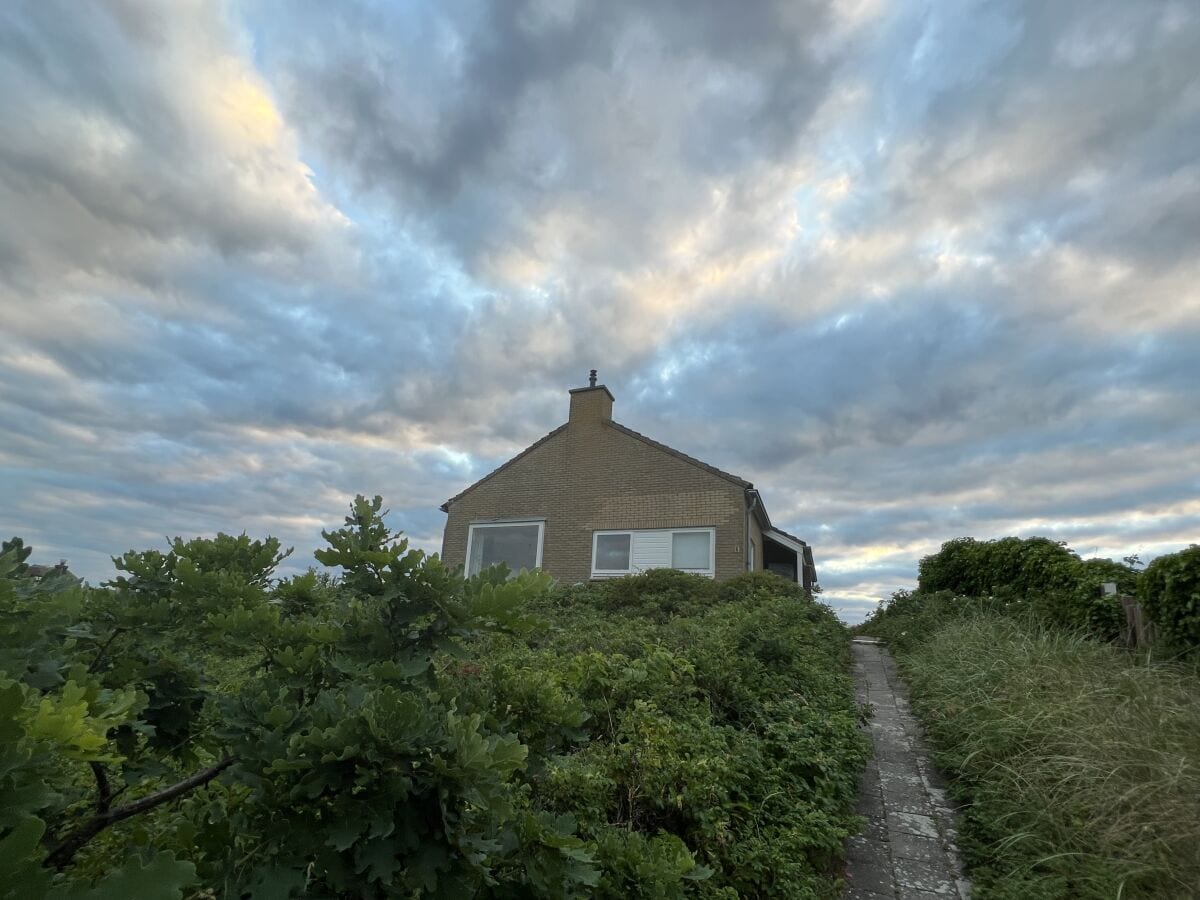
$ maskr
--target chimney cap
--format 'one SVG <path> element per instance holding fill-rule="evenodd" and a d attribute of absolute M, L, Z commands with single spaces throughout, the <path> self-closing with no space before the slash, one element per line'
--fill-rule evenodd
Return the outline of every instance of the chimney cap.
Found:
<path fill-rule="evenodd" d="M 602 391 L 607 394 L 610 400 L 615 400 L 610 390 L 604 384 L 597 384 L 596 377 L 596 370 L 590 370 L 588 386 L 569 389 L 568 393 L 572 395 L 594 391 Z"/>

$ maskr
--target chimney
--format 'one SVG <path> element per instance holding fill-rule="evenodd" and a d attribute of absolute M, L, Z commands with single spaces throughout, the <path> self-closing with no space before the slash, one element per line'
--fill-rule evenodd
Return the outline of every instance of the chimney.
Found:
<path fill-rule="evenodd" d="M 589 386 L 569 390 L 570 400 L 569 420 L 570 424 L 595 423 L 611 420 L 614 398 L 605 385 L 597 385 L 597 372 L 593 368 L 589 373 Z"/>

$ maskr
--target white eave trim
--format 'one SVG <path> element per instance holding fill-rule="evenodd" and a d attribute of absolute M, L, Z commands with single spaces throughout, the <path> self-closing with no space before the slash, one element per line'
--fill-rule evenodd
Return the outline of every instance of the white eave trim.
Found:
<path fill-rule="evenodd" d="M 801 555 L 803 561 L 803 556 L 808 549 L 806 545 L 791 538 L 773 529 L 769 529 L 762 532 L 764 537 L 791 549 Z"/>
<path fill-rule="evenodd" d="M 765 532 L 772 529 L 772 524 L 762 501 L 760 492 L 756 489 L 752 488 L 748 488 L 746 492 L 748 500 L 749 513 L 756 519 L 757 519 L 761 530 Z"/>

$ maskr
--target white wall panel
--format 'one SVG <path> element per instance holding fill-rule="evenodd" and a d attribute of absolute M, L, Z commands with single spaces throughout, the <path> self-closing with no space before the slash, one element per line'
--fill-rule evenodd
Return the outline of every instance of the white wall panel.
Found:
<path fill-rule="evenodd" d="M 635 571 L 643 571 L 647 569 L 670 567 L 671 563 L 671 531 L 641 531 L 633 533 L 633 553 L 632 566 Z"/>

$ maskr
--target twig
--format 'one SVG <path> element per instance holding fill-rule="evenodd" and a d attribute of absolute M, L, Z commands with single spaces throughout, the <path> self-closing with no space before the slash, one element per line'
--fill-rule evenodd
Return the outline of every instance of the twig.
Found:
<path fill-rule="evenodd" d="M 99 648 L 96 656 L 88 668 L 88 673 L 94 673 L 98 669 L 100 664 L 105 658 L 108 648 L 116 638 L 126 630 L 124 627 L 117 627 L 105 642 Z"/>

